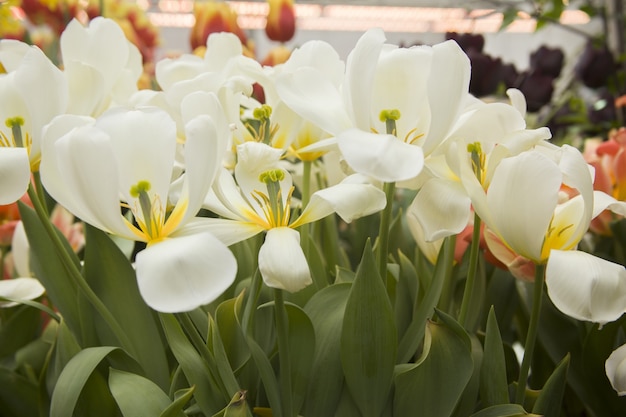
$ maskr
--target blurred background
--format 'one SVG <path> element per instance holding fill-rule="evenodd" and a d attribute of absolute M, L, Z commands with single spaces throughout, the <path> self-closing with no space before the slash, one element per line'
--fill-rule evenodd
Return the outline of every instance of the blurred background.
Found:
<path fill-rule="evenodd" d="M 322 0 L 267 0 L 245 1 L 171 0 L 0 0 L 0 37 L 17 39 L 38 45 L 53 59 L 58 59 L 58 39 L 66 24 L 75 17 L 86 24 L 92 18 L 101 15 L 117 20 L 129 38 L 141 51 L 146 69 L 145 86 L 158 88 L 153 79 L 154 63 L 160 59 L 188 53 L 203 55 L 207 37 L 214 32 L 229 31 L 237 34 L 245 46 L 245 53 L 266 65 L 277 65 L 286 60 L 293 49 L 310 40 L 322 40 L 331 44 L 344 60 L 363 32 L 372 27 L 383 27 L 389 43 L 406 47 L 422 44 L 433 44 L 449 39 L 455 39 L 472 60 L 471 93 L 480 97 L 503 98 L 507 87 L 519 88 L 527 97 L 530 124 L 551 126 L 555 138 L 582 146 L 582 141 L 592 136 L 606 137 L 612 129 L 624 125 L 625 63 L 625 17 L 622 0 L 469 0 L 342 0 L 337 2 Z"/>

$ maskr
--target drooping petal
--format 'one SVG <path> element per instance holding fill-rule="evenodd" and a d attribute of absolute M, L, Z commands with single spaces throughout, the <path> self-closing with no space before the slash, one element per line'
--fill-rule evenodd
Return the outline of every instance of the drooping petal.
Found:
<path fill-rule="evenodd" d="M 27 190 L 30 179 L 30 166 L 28 154 L 26 148 L 8 148 L 0 147 L 0 179 L 0 205 L 10 204 L 18 200 Z"/>
<path fill-rule="evenodd" d="M 613 351 L 605 363 L 605 372 L 612 386 L 619 396 L 623 396 L 626 395 L 626 343 Z"/>
<path fill-rule="evenodd" d="M 526 100 L 524 94 L 519 90 L 514 88 L 510 88 L 506 90 L 507 97 L 508 96 L 512 106 L 518 111 L 523 118 L 525 118 L 527 109 L 527 105 Z"/>
<path fill-rule="evenodd" d="M 0 296 L 8 298 L 23 300 L 32 300 L 37 298 L 45 292 L 45 289 L 37 279 L 26 277 L 21 277 L 13 279 L 0 280 Z M 0 301 L 0 308 L 6 308 L 15 306 L 20 303 L 17 302 Z"/>
<path fill-rule="evenodd" d="M 558 167 L 546 157 L 536 152 L 526 152 L 516 156 L 503 160 L 497 168 L 492 182 L 487 194 L 487 198 L 492 224 L 487 225 L 513 250 L 520 255 L 535 261 L 541 261 L 541 253 L 544 239 L 557 204 L 558 192 L 561 185 L 561 173 Z"/>
<path fill-rule="evenodd" d="M 149 246 L 137 254 L 136 261 L 137 280 L 141 295 L 150 307 L 160 312 L 178 312 L 189 311 L 211 302 L 221 295 L 233 283 L 237 269 L 236 258 L 225 245 L 209 233 L 197 234 L 169 239 Z"/>
<path fill-rule="evenodd" d="M 323 218 L 333 213 L 337 213 L 345 222 L 349 223 L 354 219 L 369 215 L 382 210 L 386 204 L 386 199 L 383 191 L 371 184 L 361 184 L 349 183 L 349 180 L 321 190 L 312 194 L 309 204 L 305 208 L 302 214 L 291 226 L 294 227 Z"/>
<path fill-rule="evenodd" d="M 602 324 L 616 320 L 626 311 L 626 269 L 622 266 L 602 259 L 581 251 L 566 251 L 552 250 L 548 261 L 546 271 L 546 283 L 549 297 L 557 308 L 565 314 L 576 319 L 594 322 Z"/>
<path fill-rule="evenodd" d="M 23 223 L 19 221 L 16 226 L 13 235 L 11 243 L 11 252 L 13 256 L 14 267 L 18 275 L 22 277 L 32 277 L 33 275 L 30 269 L 30 247 Z"/>
<path fill-rule="evenodd" d="M 290 228 L 284 227 L 270 229 L 267 233 L 264 242 L 259 251 L 258 259 L 260 272 L 265 283 L 268 287 L 286 290 L 293 293 L 299 291 L 312 283 L 311 276 L 307 261 L 300 245 L 300 234 L 296 231 Z"/>
<path fill-rule="evenodd" d="M 626 216 L 626 202 L 618 200 L 602 191 L 594 191 L 594 196 L 593 211 L 592 218 L 596 218 L 598 216 L 605 210 L 609 210 L 613 212 L 622 216 Z"/>
<path fill-rule="evenodd" d="M 467 225 L 471 214 L 470 208 L 471 202 L 464 189 L 460 183 L 438 178 L 433 178 L 425 183 L 410 206 L 407 210 L 421 223 L 426 241 L 434 241 L 451 235 L 460 233 Z"/>
<path fill-rule="evenodd" d="M 420 147 L 410 145 L 391 135 L 375 134 L 355 129 L 350 129 L 337 137 L 339 147 L 346 161 L 356 172 L 367 175 L 384 182 L 395 182 L 415 178 L 421 171 L 424 164 L 424 154 Z"/>
<path fill-rule="evenodd" d="M 197 217 L 186 224 L 174 233 L 172 237 L 182 236 L 204 232 L 209 232 L 227 246 L 243 241 L 266 230 L 257 224 L 250 222 L 219 218 L 201 217 Z"/>

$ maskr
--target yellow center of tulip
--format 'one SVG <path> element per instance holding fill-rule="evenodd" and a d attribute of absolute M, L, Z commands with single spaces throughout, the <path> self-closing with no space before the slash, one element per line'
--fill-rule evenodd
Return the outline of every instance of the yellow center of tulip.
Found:
<path fill-rule="evenodd" d="M 292 186 L 284 203 L 283 202 L 280 181 L 284 180 L 285 175 L 283 170 L 279 169 L 273 169 L 259 174 L 259 180 L 266 185 L 267 193 L 255 190 L 251 197 L 258 203 L 262 210 L 264 215 L 264 219 L 258 216 L 254 216 L 256 223 L 267 229 L 279 227 L 288 227 L 291 214 L 291 196 L 295 188 Z"/>
<path fill-rule="evenodd" d="M 150 244 L 158 242 L 164 239 L 175 230 L 182 220 L 187 206 L 187 200 L 181 200 L 169 215 L 163 206 L 158 196 L 150 197 L 149 192 L 151 188 L 150 182 L 143 180 L 132 186 L 129 191 L 131 197 L 136 198 L 136 202 L 134 207 L 130 207 L 135 217 L 137 227 L 127 222 L 127 224 L 140 240 Z"/>
<path fill-rule="evenodd" d="M 21 147 L 26 149 L 29 156 L 31 156 L 32 144 L 32 137 L 27 132 L 24 136 L 22 129 L 25 122 L 23 118 L 19 116 L 5 119 L 5 125 L 11 129 L 11 137 L 9 137 L 4 133 L 0 131 L 0 147 Z M 36 158 L 35 160 L 31 160 L 31 171 L 36 172 L 39 170 L 40 158 Z"/>

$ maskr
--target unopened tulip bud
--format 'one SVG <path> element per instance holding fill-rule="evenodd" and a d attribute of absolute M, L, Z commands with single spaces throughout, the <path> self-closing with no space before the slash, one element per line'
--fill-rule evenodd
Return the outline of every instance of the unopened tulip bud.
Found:
<path fill-rule="evenodd" d="M 269 39 L 280 42 L 287 42 L 294 36 L 295 30 L 295 13 L 292 0 L 268 0 L 269 6 L 269 12 L 267 17 L 266 32 Z"/>

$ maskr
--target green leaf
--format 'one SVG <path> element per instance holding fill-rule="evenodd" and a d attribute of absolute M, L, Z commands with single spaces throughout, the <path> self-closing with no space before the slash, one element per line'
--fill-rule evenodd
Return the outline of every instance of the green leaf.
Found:
<path fill-rule="evenodd" d="M 109 370 L 109 387 L 124 417 L 153 417 L 161 414 L 171 403 L 170 398 L 153 382 L 141 376 L 131 373 L 111 368 Z M 184 413 L 178 412 L 174 417 L 184 417 Z"/>
<path fill-rule="evenodd" d="M 400 251 L 398 254 L 400 270 L 398 282 L 396 287 L 395 302 L 394 306 L 396 325 L 398 334 L 401 338 L 408 328 L 413 318 L 414 306 L 417 299 L 418 283 L 417 271 L 409 259 Z"/>
<path fill-rule="evenodd" d="M 532 411 L 545 417 L 559 417 L 561 414 L 562 404 L 562 400 L 567 380 L 567 372 L 570 360 L 570 355 L 568 354 L 557 367 L 544 385 L 535 403 Z"/>
<path fill-rule="evenodd" d="M 499 30 L 501 32 L 503 31 L 518 18 L 518 10 L 514 8 L 510 8 L 506 10 L 505 10 L 503 14 L 503 19 L 500 27 Z"/>
<path fill-rule="evenodd" d="M 0 366 L 0 403 L 0 409 L 4 417 L 13 417 L 38 416 L 37 400 L 38 396 L 38 389 L 35 383 L 7 368 Z"/>
<path fill-rule="evenodd" d="M 364 417 L 380 416 L 387 402 L 391 388 L 396 357 L 397 336 L 393 310 L 386 293 L 386 289 L 379 274 L 369 240 L 368 240 L 347 301 L 343 323 L 340 348 L 341 362 L 347 386 Z"/>
<path fill-rule="evenodd" d="M 225 347 L 222 342 L 219 331 L 215 322 L 212 317 L 209 316 L 209 337 L 207 344 L 214 356 L 215 367 L 222 383 L 228 392 L 234 392 L 239 390 L 239 385 L 231 367 L 226 352 Z"/>
<path fill-rule="evenodd" d="M 506 374 L 506 365 L 503 345 L 495 314 L 493 306 L 488 315 L 484 345 L 484 356 L 489 359 L 483 362 L 481 369 L 480 390 L 481 401 L 484 407 L 500 404 L 505 404 L 509 403 L 509 396 L 507 379 Z"/>
<path fill-rule="evenodd" d="M 250 355 L 245 338 L 238 324 L 237 318 L 241 313 L 241 309 L 242 293 L 239 297 L 227 300 L 221 303 L 217 308 L 215 312 L 215 321 L 231 367 L 235 371 L 241 368 L 249 359 Z"/>
<path fill-rule="evenodd" d="M 209 369 L 199 353 L 195 349 L 185 335 L 180 325 L 176 319 L 172 314 L 159 313 L 165 335 L 171 349 L 172 353 L 180 365 L 186 378 L 190 384 L 196 387 L 194 397 L 201 410 L 207 415 L 212 415 L 224 407 L 225 401 L 217 384 L 211 379 Z"/>
<path fill-rule="evenodd" d="M 312 362 L 312 371 L 310 376 L 308 392 L 305 402 L 305 415 L 318 416 L 330 416 L 334 415 L 341 397 L 344 378 L 341 366 L 340 347 L 341 332 L 345 308 L 351 286 L 350 282 L 332 285 L 321 290 L 312 297 L 304 308 L 312 323 L 316 339 L 315 352 Z"/>
<path fill-rule="evenodd" d="M 417 307 L 411 324 L 400 341 L 398 348 L 398 363 L 406 363 L 413 357 L 424 337 L 425 325 L 427 321 L 432 315 L 440 297 L 445 279 L 445 277 L 453 266 L 454 252 L 454 239 L 446 238 L 439 254 L 431 280 L 431 284 L 426 291 L 424 296 Z M 423 268 L 418 268 L 424 272 Z"/>
<path fill-rule="evenodd" d="M 68 273 L 64 264 L 57 254 L 57 250 L 34 210 L 20 203 L 20 214 L 30 246 L 30 261 L 32 271 L 46 289 L 47 296 L 63 317 L 69 328 L 75 335 L 79 343 L 90 341 L 95 342 L 95 331 L 93 326 L 82 323 L 92 323 L 93 310 L 89 308 L 80 309 L 80 301 L 82 297 L 77 286 Z M 67 250 L 72 256 L 77 267 L 79 266 L 79 262 L 63 235 L 57 229 L 57 234 L 65 245 Z"/>
<path fill-rule="evenodd" d="M 438 311 L 440 322 L 428 322 L 426 328 L 424 350 L 420 359 L 415 365 L 399 365 L 395 376 L 394 415 L 405 416 L 422 415 L 432 417 L 447 417 L 451 415 L 471 376 L 474 368 L 472 358 L 470 340 L 462 327 L 452 318 Z"/>
<path fill-rule="evenodd" d="M 161 413 L 159 417 L 179 417 L 181 414 L 184 415 L 182 412 L 185 405 L 189 402 L 192 397 L 196 387 L 192 387 L 185 389 L 181 390 L 176 393 L 175 400 Z"/>
<path fill-rule="evenodd" d="M 285 304 L 286 309 L 289 322 L 288 330 L 292 389 L 293 414 L 298 415 L 304 403 L 310 378 L 315 350 L 315 334 L 313 326 L 308 316 L 300 307 L 290 304 Z"/>
<path fill-rule="evenodd" d="M 50 417 L 65 417 L 72 416 L 82 392 L 93 374 L 95 379 L 91 379 L 94 388 L 88 397 L 87 406 L 92 412 L 98 408 L 103 415 L 117 415 L 108 400 L 110 396 L 106 385 L 98 373 L 94 373 L 97 366 L 110 354 L 120 348 L 105 346 L 85 348 L 74 356 L 67 364 L 61 373 L 54 389 L 51 400 Z"/>
<path fill-rule="evenodd" d="M 464 417 L 470 415 L 476 408 L 476 404 L 478 401 L 480 387 L 482 363 L 484 362 L 484 356 L 483 347 L 478 337 L 474 334 L 470 334 L 469 336 L 471 343 L 471 350 L 473 365 L 473 370 L 472 375 L 461 397 L 453 414 L 456 417 Z"/>
<path fill-rule="evenodd" d="M 39 310 L 25 306 L 17 306 L 11 309 L 11 313 L 8 317 L 4 316 L 0 322 L 0 358 L 7 356 L 11 356 L 19 349 L 35 339 L 38 335 L 41 324 L 41 316 Z"/>
<path fill-rule="evenodd" d="M 165 350 L 152 310 L 145 304 L 139 292 L 134 269 L 116 244 L 103 232 L 86 224 L 86 240 L 84 266 L 84 272 L 85 278 L 94 291 L 107 307 L 115 318 L 122 326 L 131 344 L 130 346 L 123 346 L 127 352 L 139 362 L 148 378 L 164 389 L 169 388 L 169 373 Z M 115 345 L 116 338 L 108 332 L 109 328 L 102 320 L 100 316 L 95 315 L 96 325 L 102 340 L 100 344 L 109 345 Z"/>
<path fill-rule="evenodd" d="M 471 415 L 471 417 L 511 417 L 530 416 L 534 416 L 539 417 L 534 414 L 530 414 L 526 412 L 522 406 L 517 404 L 501 404 L 486 408 L 476 413 Z"/>

